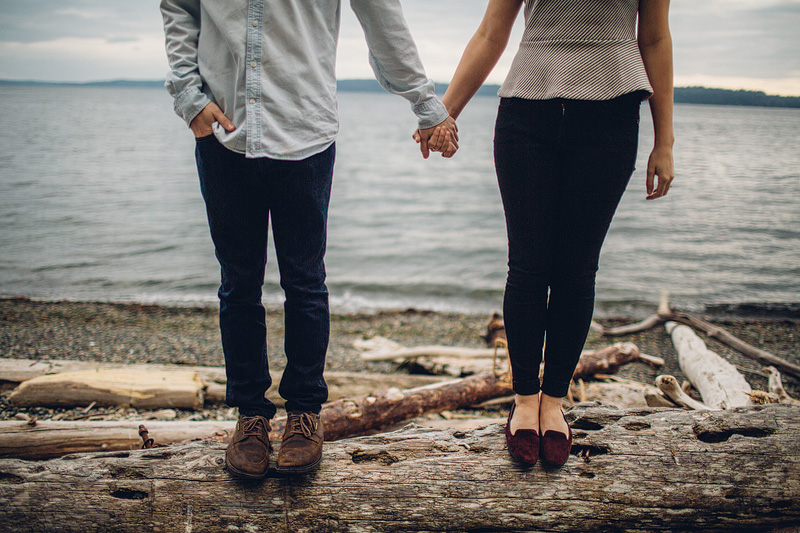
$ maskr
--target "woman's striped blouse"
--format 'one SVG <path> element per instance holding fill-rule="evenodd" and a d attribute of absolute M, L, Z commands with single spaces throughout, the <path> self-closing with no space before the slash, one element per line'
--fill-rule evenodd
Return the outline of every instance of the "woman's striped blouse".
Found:
<path fill-rule="evenodd" d="M 645 70 L 636 39 L 636 26 L 639 0 L 525 0 L 525 29 L 522 42 L 505 81 L 498 93 L 500 97 L 518 97 L 528 99 L 543 99 L 562 98 L 586 100 L 604 100 L 640 90 L 652 95 L 652 89 Z"/>

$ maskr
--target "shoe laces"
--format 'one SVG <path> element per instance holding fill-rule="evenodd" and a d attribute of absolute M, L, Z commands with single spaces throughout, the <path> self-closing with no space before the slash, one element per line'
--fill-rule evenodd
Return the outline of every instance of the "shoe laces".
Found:
<path fill-rule="evenodd" d="M 302 433 L 303 436 L 310 439 L 316 429 L 316 423 L 314 418 L 308 413 L 301 413 L 299 414 L 293 414 L 288 417 L 289 428 L 292 433 Z"/>
<path fill-rule="evenodd" d="M 242 422 L 242 430 L 244 436 L 261 436 L 269 433 L 269 429 L 265 418 L 258 416 L 252 417 L 243 417 Z"/>

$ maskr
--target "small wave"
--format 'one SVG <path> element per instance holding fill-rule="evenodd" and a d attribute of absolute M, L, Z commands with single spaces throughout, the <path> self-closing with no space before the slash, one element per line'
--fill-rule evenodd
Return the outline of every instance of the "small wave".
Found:
<path fill-rule="evenodd" d="M 38 273 L 57 270 L 68 269 L 77 269 L 89 267 L 93 267 L 102 266 L 102 263 L 98 262 L 77 262 L 73 263 L 67 263 L 50 265 L 46 265 L 38 267 L 32 268 L 30 272 Z"/>

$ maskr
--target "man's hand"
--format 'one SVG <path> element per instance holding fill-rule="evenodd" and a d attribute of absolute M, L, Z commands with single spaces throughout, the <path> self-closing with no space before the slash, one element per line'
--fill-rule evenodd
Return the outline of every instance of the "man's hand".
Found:
<path fill-rule="evenodd" d="M 218 122 L 228 131 L 233 131 L 235 128 L 234 124 L 227 118 L 218 106 L 214 102 L 210 102 L 190 123 L 190 127 L 196 138 L 207 136 L 213 133 L 212 123 Z"/>
<path fill-rule="evenodd" d="M 431 150 L 441 152 L 443 157 L 452 157 L 458 149 L 458 129 L 454 119 L 449 116 L 446 120 L 434 127 L 420 130 L 416 130 L 412 136 L 415 141 L 420 144 L 420 148 L 423 158 L 428 159 Z"/>

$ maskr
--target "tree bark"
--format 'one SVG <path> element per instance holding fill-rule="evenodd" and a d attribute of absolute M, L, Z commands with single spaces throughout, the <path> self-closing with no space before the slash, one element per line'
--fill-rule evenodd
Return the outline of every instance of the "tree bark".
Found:
<path fill-rule="evenodd" d="M 394 389 L 381 396 L 369 396 L 358 400 L 344 399 L 325 404 L 321 413 L 326 440 L 335 440 L 385 428 L 397 423 L 428 413 L 463 408 L 478 404 L 484 401 L 509 394 L 511 390 L 511 385 L 492 374 L 482 374 L 448 382 L 401 391 Z"/>
<path fill-rule="evenodd" d="M 670 531 L 713 530 L 767 531 L 800 525 L 800 418 L 798 408 L 782 404 L 714 412 L 642 409 L 625 411 L 581 406 L 566 413 L 574 434 L 572 456 L 561 469 L 522 468 L 508 457 L 501 424 L 475 430 L 435 430 L 419 428 L 326 444 L 320 470 L 308 476 L 281 477 L 271 471 L 263 482 L 235 482 L 224 470 L 224 444 L 208 441 L 167 448 L 72 456 L 43 462 L 0 459 L 0 522 L 20 531 L 256 531 L 268 532 L 551 531 Z"/>

